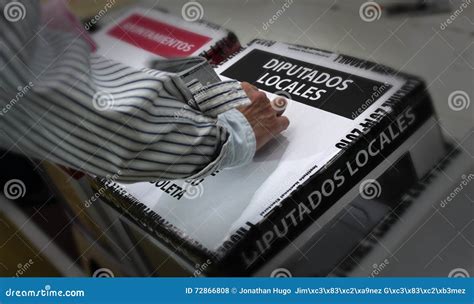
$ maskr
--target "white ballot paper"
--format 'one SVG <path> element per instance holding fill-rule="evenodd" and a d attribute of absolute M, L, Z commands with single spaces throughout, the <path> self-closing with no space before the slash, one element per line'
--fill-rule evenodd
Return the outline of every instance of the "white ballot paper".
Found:
<path fill-rule="evenodd" d="M 222 170 L 200 181 L 187 181 L 183 180 L 119 184 L 126 191 L 189 237 L 211 251 L 217 251 L 228 238 L 239 229 L 256 223 L 274 207 L 305 181 L 326 165 L 340 150 L 336 144 L 368 117 L 405 83 L 403 79 L 352 66 L 335 61 L 337 54 L 281 43 L 251 43 L 251 44 L 215 70 L 223 80 L 231 78 L 252 83 L 268 93 L 270 100 L 278 95 L 290 98 L 285 114 L 290 120 L 289 128 L 256 154 L 252 162 L 244 167 Z M 387 106 L 384 110 L 391 113 L 391 108 Z"/>

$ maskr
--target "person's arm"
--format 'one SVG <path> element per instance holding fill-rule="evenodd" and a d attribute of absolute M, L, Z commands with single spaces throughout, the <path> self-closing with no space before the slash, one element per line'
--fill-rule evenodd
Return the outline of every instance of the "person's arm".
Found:
<path fill-rule="evenodd" d="M 170 75 L 155 77 L 113 61 L 91 55 L 86 44 L 80 37 L 51 30 L 39 25 L 37 2 L 21 1 L 26 13 L 26 18 L 14 21 L 8 19 L 4 13 L 0 18 L 0 74 L 1 84 L 0 93 L 2 110 L 0 114 L 1 145 L 4 149 L 13 150 L 38 158 L 45 159 L 100 176 L 118 174 L 118 180 L 133 181 L 164 179 L 199 178 L 221 168 L 235 166 L 250 161 L 256 147 L 245 143 L 256 139 L 248 123 L 236 129 L 229 129 L 226 125 L 187 104 L 191 95 L 188 89 L 180 79 Z M 250 102 L 236 81 L 223 85 L 222 90 L 229 89 L 229 98 L 216 100 L 216 108 L 229 101 L 241 105 Z M 246 146 L 249 150 L 244 154 L 230 153 L 238 149 L 237 145 Z M 0 0 L 0 8 L 3 12 L 11 2 Z"/>

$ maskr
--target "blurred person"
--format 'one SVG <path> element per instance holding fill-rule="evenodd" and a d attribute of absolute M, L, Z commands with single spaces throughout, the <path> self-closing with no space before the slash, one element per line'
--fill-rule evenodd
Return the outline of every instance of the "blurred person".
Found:
<path fill-rule="evenodd" d="M 217 170 L 244 165 L 251 161 L 256 151 L 289 126 L 289 120 L 279 110 L 284 99 L 270 101 L 265 94 L 250 84 L 233 81 L 220 82 L 206 87 L 199 93 L 205 95 L 198 104 L 184 81 L 175 74 L 145 69 L 139 70 L 92 53 L 93 43 L 74 18 L 65 8 L 63 1 L 55 1 L 40 12 L 40 1 L 12 1 L 0 0 L 0 74 L 0 112 L 1 148 L 43 160 L 47 160 L 98 176 L 119 174 L 118 180 L 130 182 L 163 179 L 194 179 L 203 177 Z M 111 103 L 104 105 L 98 104 L 104 95 Z M 271 103 L 278 103 L 278 107 L 273 107 Z"/>

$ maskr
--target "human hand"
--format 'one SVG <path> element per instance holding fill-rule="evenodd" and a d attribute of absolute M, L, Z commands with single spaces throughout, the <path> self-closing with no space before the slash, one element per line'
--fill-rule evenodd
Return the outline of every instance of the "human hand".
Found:
<path fill-rule="evenodd" d="M 289 120 L 286 116 L 282 116 L 287 104 L 286 98 L 278 97 L 272 101 L 267 98 L 266 94 L 247 82 L 242 82 L 242 87 L 251 101 L 251 105 L 244 106 L 237 108 L 246 118 L 252 127 L 256 138 L 256 149 L 258 150 L 280 133 L 288 128 L 289 124 Z"/>

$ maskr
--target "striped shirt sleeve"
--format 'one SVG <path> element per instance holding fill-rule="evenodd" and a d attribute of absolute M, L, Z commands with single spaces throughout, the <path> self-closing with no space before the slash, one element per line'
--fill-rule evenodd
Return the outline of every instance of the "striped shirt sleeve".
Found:
<path fill-rule="evenodd" d="M 204 89 L 197 99 L 187 85 L 176 75 L 165 73 L 154 74 L 134 69 L 125 65 L 90 53 L 87 43 L 77 35 L 53 30 L 44 25 L 48 20 L 41 23 L 37 1 L 10 1 L 0 0 L 0 8 L 3 13 L 11 7 L 11 2 L 22 6 L 23 16 L 10 16 L 6 13 L 0 15 L 0 108 L 1 147 L 38 158 L 45 159 L 99 176 L 116 175 L 120 181 L 135 181 L 167 179 L 199 178 L 224 167 L 234 166 L 250 160 L 255 150 L 253 132 L 248 124 L 232 130 L 229 123 L 219 123 L 217 116 L 236 117 L 236 113 L 229 115 L 225 112 L 236 105 L 245 104 L 248 100 L 237 82 L 221 83 Z M 236 145 L 247 146 L 245 153 L 235 154 Z"/>

